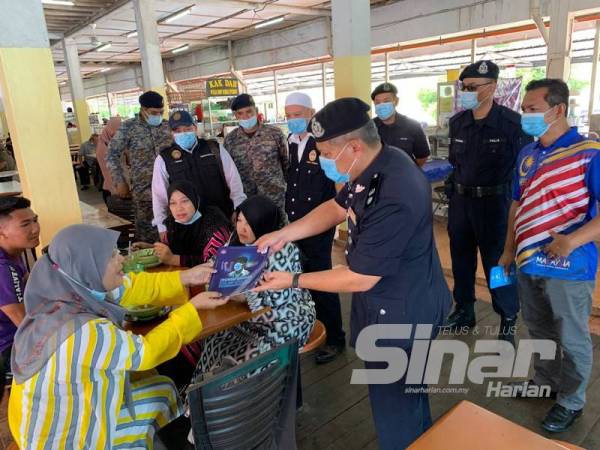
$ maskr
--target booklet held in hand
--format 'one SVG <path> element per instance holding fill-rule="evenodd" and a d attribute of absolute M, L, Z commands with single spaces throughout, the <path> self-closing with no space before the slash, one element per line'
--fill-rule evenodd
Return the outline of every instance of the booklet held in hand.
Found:
<path fill-rule="evenodd" d="M 217 252 L 214 268 L 217 271 L 212 275 L 208 290 L 218 292 L 225 296 L 231 296 L 242 293 L 254 288 L 258 283 L 268 261 L 268 254 L 258 252 L 258 247 L 254 246 L 230 246 L 223 247 Z"/>

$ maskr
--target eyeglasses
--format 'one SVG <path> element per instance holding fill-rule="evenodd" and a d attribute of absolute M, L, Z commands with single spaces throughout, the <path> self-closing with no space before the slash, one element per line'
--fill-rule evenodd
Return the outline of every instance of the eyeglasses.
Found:
<path fill-rule="evenodd" d="M 459 89 L 462 91 L 475 92 L 480 87 L 488 85 L 493 83 L 494 82 L 490 82 L 479 84 L 472 84 L 466 85 L 461 82 L 459 82 Z"/>

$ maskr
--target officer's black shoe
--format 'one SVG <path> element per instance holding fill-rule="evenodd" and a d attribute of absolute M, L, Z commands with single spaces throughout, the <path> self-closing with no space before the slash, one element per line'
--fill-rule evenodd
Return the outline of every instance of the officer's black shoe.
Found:
<path fill-rule="evenodd" d="M 340 354 L 345 350 L 345 346 L 331 345 L 327 344 L 317 350 L 315 357 L 315 362 L 318 364 L 325 364 L 331 362 Z"/>
<path fill-rule="evenodd" d="M 81 189 L 83 191 L 87 190 L 90 188 L 87 186 L 82 186 Z"/>
<path fill-rule="evenodd" d="M 514 396 L 516 398 L 522 399 L 539 398 L 548 398 L 556 400 L 557 396 L 557 392 L 552 390 L 548 396 L 540 396 L 542 388 L 548 387 L 552 388 L 548 385 L 540 385 L 536 383 L 533 379 L 526 381 L 512 381 L 507 384 L 513 388 Z M 538 389 L 529 390 L 530 387 L 537 387 Z M 531 393 L 537 391 L 535 396 Z M 544 395 L 547 391 L 547 389 L 544 389 Z"/>
<path fill-rule="evenodd" d="M 444 327 L 451 329 L 469 328 L 474 326 L 476 322 L 474 310 L 472 306 L 464 308 L 460 308 L 456 307 L 454 311 L 449 315 L 445 324 Z"/>
<path fill-rule="evenodd" d="M 582 409 L 576 410 L 568 409 L 556 403 L 550 410 L 542 423 L 542 427 L 547 431 L 552 432 L 563 432 L 569 429 L 575 421 L 582 413 Z"/>
<path fill-rule="evenodd" d="M 511 343 L 514 348 L 515 344 L 516 327 L 517 317 L 515 316 L 513 317 L 501 317 L 500 327 L 498 333 L 498 339 L 506 341 Z"/>

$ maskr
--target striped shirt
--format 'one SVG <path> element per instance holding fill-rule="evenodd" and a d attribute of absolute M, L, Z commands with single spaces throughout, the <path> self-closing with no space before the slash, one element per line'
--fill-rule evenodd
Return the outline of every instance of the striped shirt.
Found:
<path fill-rule="evenodd" d="M 600 158 L 595 158 L 600 152 L 600 143 L 584 139 L 573 127 L 549 147 L 545 148 L 538 141 L 523 148 L 518 158 L 512 199 L 520 203 L 515 218 L 515 239 L 517 247 L 517 263 L 521 271 L 531 275 L 570 280 L 594 280 L 597 268 L 597 250 L 595 244 L 591 242 L 576 249 L 567 257 L 550 258 L 543 249 L 552 239 L 550 232 L 568 234 L 580 228 L 597 215 L 596 203 L 600 197 Z"/>
<path fill-rule="evenodd" d="M 170 313 L 170 317 L 143 337 L 124 331 L 108 320 L 100 318 L 88 322 L 63 342 L 40 371 L 22 384 L 13 383 L 9 405 L 9 423 L 12 434 L 21 449 L 86 449 L 151 448 L 154 432 L 181 414 L 182 410 L 174 385 L 166 377 L 134 373 L 148 370 L 175 356 L 182 345 L 189 343 L 201 331 L 201 324 L 193 305 L 187 303 Z M 166 274 L 131 274 L 132 285 L 127 291 L 121 303 L 130 307 L 137 303 L 180 303 L 188 298 L 179 278 L 179 271 Z M 125 382 L 127 376 L 131 377 L 132 404 L 127 407 L 124 403 Z M 131 407 L 136 417 L 129 413 Z M 145 296 L 134 295 L 144 292 Z"/>

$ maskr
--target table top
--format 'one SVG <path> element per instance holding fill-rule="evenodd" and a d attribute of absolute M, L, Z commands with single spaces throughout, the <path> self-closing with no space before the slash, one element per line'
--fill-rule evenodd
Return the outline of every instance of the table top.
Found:
<path fill-rule="evenodd" d="M 468 401 L 462 401 L 443 416 L 427 431 L 410 446 L 408 450 L 438 450 L 450 448 L 461 449 L 512 450 L 584 450 L 572 444 L 563 443 L 546 438 Z"/>
<path fill-rule="evenodd" d="M 82 220 L 84 224 L 99 226 L 105 228 L 112 228 L 130 225 L 131 222 L 113 214 L 102 208 L 99 208 L 80 201 L 80 207 L 82 215 Z"/>
<path fill-rule="evenodd" d="M 228 329 L 241 323 L 263 314 L 269 310 L 269 308 L 264 308 L 253 313 L 245 302 L 238 302 L 231 300 L 226 304 L 211 310 L 200 310 L 199 314 L 202 325 L 202 330 L 195 340 L 200 340 L 217 333 Z M 147 333 L 163 321 L 165 319 L 158 319 L 151 322 L 141 324 L 129 323 L 124 328 L 138 334 L 143 335 Z M 179 267 L 167 266 L 161 266 L 147 270 L 149 272 L 174 271 L 183 269 Z M 192 289 L 192 295 L 201 290 L 202 289 Z"/>

